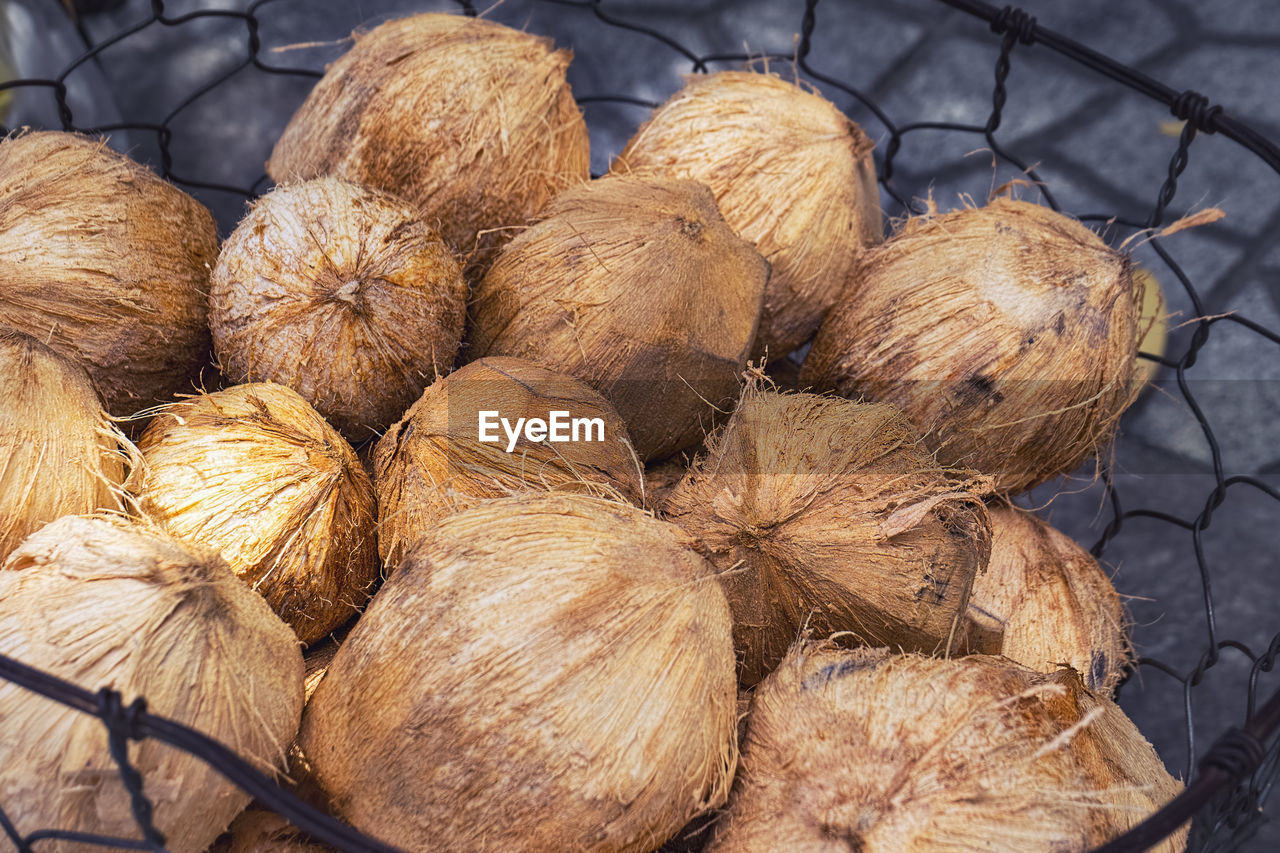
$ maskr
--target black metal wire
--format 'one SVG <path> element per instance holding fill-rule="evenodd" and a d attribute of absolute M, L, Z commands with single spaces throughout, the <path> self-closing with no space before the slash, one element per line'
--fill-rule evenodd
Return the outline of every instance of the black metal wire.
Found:
<path fill-rule="evenodd" d="M 1203 653 L 1186 671 L 1144 656 L 1137 665 L 1180 683 L 1186 723 L 1186 790 L 1166 807 L 1099 850 L 1108 853 L 1142 850 L 1196 815 L 1191 837 L 1192 849 L 1226 848 L 1247 836 L 1258 823 L 1257 807 L 1272 789 L 1280 762 L 1280 691 L 1258 706 L 1261 674 L 1272 672 L 1280 652 L 1280 633 L 1257 655 L 1242 643 L 1220 637 L 1215 613 L 1213 569 L 1203 544 L 1217 511 L 1238 491 L 1247 489 L 1280 503 L 1280 491 L 1254 476 L 1228 475 L 1214 426 L 1192 391 L 1188 376 L 1218 323 L 1228 322 L 1279 345 L 1280 334 L 1238 314 L 1211 316 L 1189 277 L 1156 237 L 1146 243 L 1184 290 L 1197 317 L 1185 348 L 1153 360 L 1171 370 L 1177 392 L 1198 425 L 1210 455 L 1214 486 L 1194 517 L 1184 518 L 1157 508 L 1126 505 L 1109 470 L 1102 471 L 1110 517 L 1092 551 L 1100 558 L 1130 522 L 1164 523 L 1189 537 L 1205 614 Z M 1079 218 L 1134 232 L 1159 228 L 1169 214 L 1198 133 L 1220 134 L 1239 144 L 1280 173 L 1280 146 L 1199 92 L 1177 90 L 1059 34 L 1015 6 L 995 7 L 979 0 L 940 0 L 985 22 L 997 36 L 990 112 L 982 123 L 918 120 L 898 124 L 862 88 L 823 72 L 814 56 L 813 38 L 819 23 L 819 0 L 803 0 L 795 52 L 698 54 L 661 29 L 606 11 L 604 0 L 538 0 L 592 17 L 603 26 L 631 32 L 686 60 L 694 73 L 707 73 L 713 65 L 767 59 L 794 59 L 798 72 L 884 128 L 877 172 L 881 186 L 903 214 L 920 212 L 916 203 L 895 184 L 895 162 L 911 134 L 946 132 L 980 136 L 996 158 L 1028 176 L 1050 206 L 1059 209 L 1055 197 L 1040 177 L 998 135 L 1010 101 L 1014 49 L 1051 51 L 1166 105 L 1185 124 L 1146 221 L 1096 212 Z M 86 50 L 53 79 L 16 80 L 0 84 L 0 91 L 22 87 L 48 90 L 62 129 L 85 132 L 130 130 L 153 134 L 160 152 L 160 174 L 182 186 L 254 198 L 270 184 L 265 174 L 244 187 L 204 181 L 173 162 L 174 124 L 189 108 L 239 74 L 262 73 L 312 79 L 322 76 L 320 69 L 284 68 L 262 61 L 258 10 L 279 0 L 255 0 L 242 12 L 211 8 L 168 17 L 164 0 L 151 0 L 149 16 Z M 119 839 L 48 829 L 22 836 L 0 807 L 0 830 L 21 853 L 34 853 L 33 842 L 57 838 L 126 849 L 161 850 L 165 840 L 155 827 L 137 770 L 128 762 L 128 741 L 151 736 L 198 756 L 235 783 L 321 842 L 352 851 L 392 851 L 306 804 L 205 735 L 150 713 L 139 703 L 125 707 L 112 691 L 94 694 L 0 656 L 0 677 L 103 720 L 142 838 Z M 186 95 L 158 122 L 121 122 L 94 128 L 80 126 L 69 102 L 68 75 L 151 27 L 180 28 L 210 17 L 243 24 L 245 50 L 235 65 Z M 1250 663 L 1244 726 L 1224 734 L 1196 762 L 1197 726 L 1192 692 L 1224 657 L 1242 654 Z M 624 93 L 581 93 L 579 104 L 611 103 L 641 108 L 657 106 L 651 100 Z M 472 0 L 453 0 L 463 15 L 480 14 Z"/>

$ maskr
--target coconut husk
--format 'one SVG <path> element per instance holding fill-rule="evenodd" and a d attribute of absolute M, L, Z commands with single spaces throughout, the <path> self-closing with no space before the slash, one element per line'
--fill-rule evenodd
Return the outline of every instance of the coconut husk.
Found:
<path fill-rule="evenodd" d="M 306 645 L 319 639 L 350 618 L 364 604 L 378 575 L 375 498 L 372 485 L 350 446 L 295 391 L 270 383 L 252 383 L 233 387 L 171 405 L 157 415 L 138 443 L 148 465 L 138 489 L 140 510 L 174 535 L 217 551 L 243 581 L 259 592 Z"/>
<path fill-rule="evenodd" d="M 108 417 L 87 373 L 79 366 L 28 335 L 0 327 L 0 564 L 23 539 L 46 523 L 64 515 L 87 514 L 100 509 L 124 511 L 123 488 L 127 473 L 140 462 L 138 452 Z"/>
<path fill-rule="evenodd" d="M 820 636 L 847 631 L 862 642 L 930 653 L 948 651 L 963 617 L 974 577 L 987 563 L 991 536 L 981 494 L 989 483 L 966 472 L 939 468 L 905 419 L 889 405 L 860 403 L 814 395 L 750 391 L 664 505 L 665 516 L 694 536 L 699 551 L 716 566 L 734 612 L 734 634 L 741 684 L 751 687 L 773 669 L 806 626 Z"/>
<path fill-rule="evenodd" d="M 239 815 L 229 828 L 230 836 L 222 850 L 216 853 L 337 853 L 336 848 L 317 842 L 304 832 L 293 825 L 285 818 L 265 808 L 251 807 Z"/>
<path fill-rule="evenodd" d="M 645 499 L 647 507 L 660 514 L 667 498 L 687 472 L 692 461 L 681 454 L 665 460 L 649 463 L 644 467 Z"/>
<path fill-rule="evenodd" d="M 521 359 L 494 357 L 472 362 L 432 385 L 396 425 L 380 440 L 373 455 L 379 511 L 379 552 L 391 571 L 407 548 L 445 516 L 483 500 L 532 489 L 592 493 L 642 504 L 642 470 L 620 416 L 602 396 L 576 379 Z M 519 417 L 548 420 L 552 411 L 568 411 L 573 418 L 601 419 L 604 439 L 562 442 L 532 442 L 522 435 L 509 453 L 509 439 L 501 426 L 489 434 L 496 442 L 480 441 L 479 412 L 494 411 L 514 425 Z"/>
<path fill-rule="evenodd" d="M 967 651 L 1003 655 L 1039 672 L 1052 672 L 1064 665 L 1075 669 L 1088 689 L 1109 697 L 1128 669 L 1133 654 L 1126 634 L 1126 618 L 1121 598 L 1096 560 L 1075 542 L 1033 514 L 1005 504 L 995 503 L 988 507 L 992 532 L 991 558 L 986 571 L 975 580 L 968 605 L 963 641 Z"/>
<path fill-rule="evenodd" d="M 723 222 L 709 189 L 695 182 L 610 176 L 567 191 L 550 203 L 545 219 L 510 242 L 477 289 L 471 306 L 470 357 L 508 354 L 552 366 L 582 380 L 608 398 L 623 417 L 641 460 L 664 458 L 701 441 L 720 409 L 732 406 L 755 335 L 769 265 Z"/>
<path fill-rule="evenodd" d="M 505 849 L 651 851 L 693 816 L 724 801 L 736 762 L 735 711 L 730 614 L 714 575 L 678 529 L 628 505 L 586 496 L 552 494 L 494 499 L 445 518 L 423 537 L 380 591 L 339 651 L 307 709 L 299 743 L 342 818 L 394 845 L 416 850 L 425 842 L 454 851 Z"/>
<path fill-rule="evenodd" d="M 743 71 L 688 76 L 684 87 L 658 108 L 627 145 L 613 166 L 615 172 L 693 179 L 708 185 L 731 229 L 755 245 L 772 266 L 754 353 L 778 360 L 810 338 L 850 276 L 854 263 L 864 247 L 884 240 L 872 141 L 830 101 L 776 75 Z"/>
<path fill-rule="evenodd" d="M 894 404 L 928 434 L 944 464 L 964 465 L 994 476 L 998 492 L 1015 494 L 1075 469 L 1112 438 L 1120 415 L 1142 387 L 1135 371 L 1142 293 L 1134 281 L 1128 256 L 1113 250 L 1079 222 L 1035 204 L 997 197 L 986 206 L 912 218 L 885 244 L 864 254 L 855 283 L 828 314 L 802 369 L 801 384 L 855 398 L 862 396 Z"/>
<path fill-rule="evenodd" d="M 409 200 L 456 251 L 469 257 L 468 280 L 478 281 L 497 247 L 511 236 L 510 227 L 524 225 L 560 190 L 589 178 L 589 134 L 565 77 L 572 53 L 553 49 L 553 41 L 485 20 L 430 12 L 390 21 L 368 32 L 353 34 L 354 47 L 330 66 L 286 127 L 266 166 L 277 183 L 333 175 L 398 194 Z"/>
<path fill-rule="evenodd" d="M 391 195 L 337 179 L 325 178 L 277 188 L 259 200 L 225 243 L 212 276 L 209 318 L 215 350 L 224 375 L 232 382 L 269 381 L 293 387 L 351 442 L 377 435 L 402 415 L 427 385 L 452 366 L 462 336 L 467 288 L 452 252 L 409 204 Z"/>
<path fill-rule="evenodd" d="M 858 850 L 864 853 L 969 850 L 1045 853 L 1091 850 L 1147 817 L 1182 790 L 1138 730 L 1115 704 L 1084 689 L 1074 672 L 1036 673 L 1004 658 L 979 656 L 947 660 L 868 649 L 842 650 L 829 643 L 801 643 L 755 692 L 739 780 L 707 853 Z M 1168 853 L 1183 850 L 1186 829 L 1152 849 Z"/>
<path fill-rule="evenodd" d="M 92 691 L 105 686 L 121 692 L 125 704 L 144 696 L 148 711 L 195 728 L 223 743 L 266 774 L 281 770 L 303 706 L 303 663 L 295 635 L 215 555 L 121 518 L 63 517 L 33 534 L 10 555 L 0 574 L 0 646 L 8 656 Z M 20 835 L 47 828 L 136 839 L 139 831 L 117 766 L 109 751 L 101 720 L 45 700 L 13 684 L 0 681 L 0 802 Z M 150 738 L 130 745 L 129 758 L 141 776 L 155 824 L 174 853 L 201 853 L 251 800 L 249 796 L 200 759 Z M 45 840 L 40 849 L 57 853 L 84 849 L 79 843 Z"/>
<path fill-rule="evenodd" d="M 37 132 L 0 141 L 0 324 L 25 332 L 82 365 L 91 376 L 110 414 L 125 417 L 192 387 L 193 379 L 208 361 L 209 333 L 206 321 L 209 270 L 219 252 L 215 220 L 205 207 L 143 166 L 110 150 L 103 141 L 63 132 Z"/>

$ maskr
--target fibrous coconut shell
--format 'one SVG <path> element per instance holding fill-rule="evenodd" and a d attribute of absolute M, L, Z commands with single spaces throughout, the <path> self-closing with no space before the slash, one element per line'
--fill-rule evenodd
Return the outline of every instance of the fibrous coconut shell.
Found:
<path fill-rule="evenodd" d="M 688 471 L 692 461 L 682 453 L 668 459 L 647 464 L 644 473 L 646 506 L 660 515 L 668 497 Z"/>
<path fill-rule="evenodd" d="M 36 132 L 0 141 L 0 323 L 30 334 L 87 369 L 111 414 L 125 417 L 192 387 L 192 380 L 208 361 L 209 335 L 206 318 L 209 271 L 218 253 L 217 228 L 208 209 L 140 164 L 110 150 L 105 142 L 65 132 Z"/>
<path fill-rule="evenodd" d="M 1109 697 L 1124 675 L 1131 660 L 1123 602 L 1098 562 L 1074 541 L 1033 514 L 1002 503 L 994 503 L 988 509 L 993 534 L 989 567 L 974 581 L 965 622 L 964 645 L 970 651 L 1004 655 L 1032 669 L 1049 673 L 1065 665 L 1077 669 L 1086 688 Z"/>
<path fill-rule="evenodd" d="M 316 841 L 279 814 L 264 808 L 250 807 L 235 819 L 229 829 L 230 837 L 221 850 L 211 851 L 211 853 L 338 853 L 333 847 Z"/>
<path fill-rule="evenodd" d="M 139 442 L 147 467 L 138 491 L 141 510 L 176 536 L 217 551 L 244 582 L 259 592 L 305 644 L 318 640 L 351 617 L 365 603 L 378 573 L 375 500 L 372 484 L 351 447 L 296 392 L 270 382 L 236 386 L 171 405 L 157 415 Z"/>
<path fill-rule="evenodd" d="M 224 375 L 232 382 L 271 381 L 294 388 L 351 441 L 365 440 L 393 423 L 437 376 L 448 371 L 455 360 L 465 318 L 466 285 L 454 254 L 409 204 L 391 195 L 328 177 L 278 188 L 258 200 L 224 245 L 213 273 L 209 319 L 216 353 Z"/>
<path fill-rule="evenodd" d="M 328 69 L 286 127 L 266 166 L 271 177 L 279 182 L 333 175 L 397 194 L 410 201 L 455 250 L 471 257 L 468 278 L 475 281 L 512 228 L 527 223 L 556 192 L 589 178 L 589 132 L 565 78 L 572 53 L 554 49 L 550 40 L 481 19 L 431 12 L 390 21 L 366 33 L 353 33 L 354 46 Z"/>
<path fill-rule="evenodd" d="M 752 390 L 663 505 L 665 517 L 685 529 L 718 571 L 734 612 L 734 633 L 742 685 L 751 687 L 775 667 L 806 625 L 819 636 L 848 631 L 865 643 L 925 652 L 947 652 L 960 627 L 974 578 L 987 564 L 991 536 L 981 494 L 989 483 L 964 471 L 947 471 L 936 465 L 908 422 L 893 407 L 807 394 L 782 394 Z"/>
<path fill-rule="evenodd" d="M 1147 817 L 1182 790 L 1138 730 L 1115 704 L 1086 690 L 1072 670 L 1040 674 L 1001 657 L 976 656 L 947 660 L 868 649 L 841 650 L 828 643 L 802 643 L 755 692 L 741 769 L 727 810 L 708 853 L 861 851 L 867 853 L 979 850 L 1026 853 L 1091 850 Z M 1183 850 L 1185 829 L 1152 849 L 1165 853 Z"/>
<path fill-rule="evenodd" d="M 391 571 L 404 551 L 444 516 L 482 500 L 531 489 L 592 493 L 642 504 L 642 470 L 619 415 L 605 399 L 579 380 L 521 359 L 496 357 L 474 361 L 433 384 L 378 443 L 373 456 L 379 516 L 379 552 Z M 513 446 L 505 428 L 494 423 L 503 417 L 514 430 L 519 420 L 536 418 L 548 423 L 557 410 L 566 418 L 600 422 L 565 426 L 561 431 L 570 441 L 531 441 L 522 432 Z M 491 412 L 484 435 L 493 441 L 481 441 L 480 412 Z"/>
<path fill-rule="evenodd" d="M 864 247 L 883 241 L 883 227 L 871 140 L 832 103 L 817 93 L 772 74 L 741 71 L 689 76 L 684 87 L 658 108 L 627 145 L 612 168 L 614 172 L 693 179 L 709 186 L 726 221 L 738 234 L 754 244 L 772 267 L 754 354 L 779 359 L 802 344 L 817 330 L 823 314 L 848 282 L 854 262 Z"/>
<path fill-rule="evenodd" d="M 147 711 L 201 730 L 268 774 L 279 771 L 299 723 L 303 700 L 303 664 L 296 636 L 213 553 L 195 549 L 160 532 L 116 518 L 63 517 L 36 532 L 11 554 L 0 573 L 0 646 L 6 655 L 91 691 L 107 686 L 121 693 L 126 704 L 145 697 Z M 139 830 L 100 719 L 43 699 L 13 684 L 0 681 L 0 804 L 21 835 L 45 828 L 137 839 Z M 150 738 L 129 746 L 129 758 L 141 776 L 155 824 L 174 853 L 199 853 L 207 848 L 251 798 L 201 759 Z M 45 841 L 41 849 L 58 853 L 85 848 L 67 841 Z"/>
<path fill-rule="evenodd" d="M 87 373 L 79 366 L 28 335 L 0 327 L 0 563 L 28 535 L 46 523 L 64 515 L 87 514 L 99 510 L 123 510 L 123 488 L 127 473 L 139 459 L 136 449 L 109 419 Z"/>
<path fill-rule="evenodd" d="M 662 458 L 701 441 L 721 407 L 732 406 L 756 333 L 769 264 L 723 222 L 709 189 L 695 182 L 610 176 L 567 191 L 549 204 L 545 219 L 523 232 L 506 247 L 476 291 L 471 308 L 468 357 L 507 354 L 551 366 L 585 381 L 608 399 L 623 417 L 641 460 Z"/>
<path fill-rule="evenodd" d="M 696 814 L 723 803 L 736 762 L 735 693 L 729 610 L 713 574 L 678 529 L 626 504 L 585 496 L 553 494 L 498 498 L 442 519 L 405 558 L 343 644 L 307 708 L 299 743 L 341 817 L 392 844 L 418 850 L 426 843 L 455 851 L 509 849 L 617 851 L 652 851 Z"/>
<path fill-rule="evenodd" d="M 994 476 L 998 492 L 1014 494 L 1073 470 L 1112 439 L 1120 415 L 1141 389 L 1136 367 L 1141 289 L 1135 285 L 1128 256 L 1114 250 L 1077 221 L 1036 204 L 998 197 L 985 206 L 913 218 L 883 245 L 864 254 L 854 285 L 829 312 L 802 369 L 802 385 L 892 403 L 929 435 L 943 463 L 967 466 Z"/>

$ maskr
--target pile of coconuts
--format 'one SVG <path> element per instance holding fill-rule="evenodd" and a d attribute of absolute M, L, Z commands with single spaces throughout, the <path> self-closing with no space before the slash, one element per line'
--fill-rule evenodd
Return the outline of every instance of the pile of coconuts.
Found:
<path fill-rule="evenodd" d="M 423 13 L 360 32 L 294 115 L 267 163 L 276 183 L 223 241 L 202 204 L 96 138 L 33 130 L 0 141 L 0 652 L 94 690 L 106 686 L 214 737 L 360 831 L 402 849 L 653 851 L 669 843 L 704 850 L 1085 850 L 1127 830 L 1181 789 L 1111 697 L 1133 660 L 1125 610 L 1104 566 L 1014 499 L 1099 457 L 1145 380 L 1137 350 L 1159 352 L 1162 317 L 1153 280 L 1076 219 L 1006 196 L 911 217 L 885 233 L 870 139 L 812 86 L 754 69 L 693 76 L 640 127 L 605 176 L 590 179 L 587 129 L 565 77 L 572 55 L 544 38 L 460 15 Z M 95 721 L 0 683 L 0 806 L 21 834 L 45 828 L 130 836 L 130 802 Z M 326 850 L 195 760 L 144 741 L 133 755 L 169 850 Z M 808 348 L 793 390 L 779 390 L 764 369 Z M 1185 829 L 1159 849 L 1182 850 Z"/>

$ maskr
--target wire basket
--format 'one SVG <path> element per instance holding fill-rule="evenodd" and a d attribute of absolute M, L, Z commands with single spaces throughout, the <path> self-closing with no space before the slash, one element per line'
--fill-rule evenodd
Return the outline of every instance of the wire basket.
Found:
<path fill-rule="evenodd" d="M 926 197 L 978 196 L 1011 179 L 1028 180 L 1048 205 L 1073 213 L 1115 243 L 1178 218 L 1200 205 L 1225 171 L 1248 175 L 1260 199 L 1280 188 L 1280 149 L 1247 123 L 1191 90 L 1177 90 L 1047 28 L 1023 11 L 966 0 L 751 3 L 739 14 L 726 4 L 625 4 L 596 0 L 512 0 L 484 13 L 506 24 L 550 35 L 576 51 L 569 78 L 592 133 L 593 172 L 603 172 L 643 118 L 681 84 L 679 76 L 753 64 L 808 80 L 873 137 L 886 212 L 895 217 L 921 211 Z M 1141 658 L 1117 699 L 1188 787 L 1179 798 L 1104 850 L 1142 850 L 1193 817 L 1190 851 L 1240 850 L 1267 820 L 1262 805 L 1280 769 L 1280 695 L 1270 674 L 1280 648 L 1280 580 L 1259 530 L 1240 527 L 1280 511 L 1279 470 L 1258 454 L 1274 434 L 1268 418 L 1280 410 L 1270 379 L 1279 341 L 1261 283 L 1268 268 L 1266 236 L 1280 225 L 1243 219 L 1243 226 L 1212 225 L 1191 236 L 1149 237 L 1134 255 L 1157 274 L 1180 319 L 1152 392 L 1130 412 L 1102 478 L 1065 479 L 1034 490 L 1027 500 L 1112 566 L 1135 619 L 1133 639 Z M 103 3 L 60 34 L 29 76 L 0 85 L 9 123 L 111 134 L 112 145 L 149 164 L 212 208 L 225 235 L 269 182 L 261 166 L 292 112 L 354 29 L 415 10 L 478 14 L 472 2 L 175 2 Z M 54 837 L 132 849 L 164 850 L 140 777 L 128 762 L 127 741 L 151 737 L 192 752 L 314 837 L 345 851 L 391 850 L 307 806 L 208 737 L 122 702 L 110 689 L 94 693 L 0 656 L 0 676 L 103 720 L 139 825 L 140 839 L 100 839 L 51 829 L 21 837 L 0 807 L 0 831 L 23 853 Z M 1077 121 L 1094 120 L 1113 103 L 1112 123 L 1140 117 L 1103 165 L 1081 164 L 1055 143 Z M 868 16 L 896 34 L 857 55 L 842 38 Z M 1131 170 L 1150 183 L 1141 199 L 1112 191 L 1105 169 Z M 960 47 L 941 45 L 927 23 L 950 11 Z M 1247 352 L 1245 371 L 1222 374 L 1214 348 L 1222 341 L 1231 353 Z M 1244 260 L 1229 270 L 1214 269 L 1208 245 L 1236 247 Z M 1049 122 L 1023 120 L 1026 113 L 1064 99 L 1073 105 Z M 120 85 L 140 67 L 153 68 L 154 84 L 142 89 Z M 1269 601 L 1254 618 L 1238 618 L 1240 602 Z M 6 20 L 11 29 L 23 4 L 10 3 Z M 1201 159 L 1202 134 L 1219 135 Z M 12 49 L 0 62 L 25 68 Z M 1209 292 L 1195 282 L 1222 278 Z M 1190 448 L 1170 462 L 1167 448 Z M 1220 410 L 1248 415 L 1223 422 Z M 671 847 L 697 848 L 688 837 Z"/>

